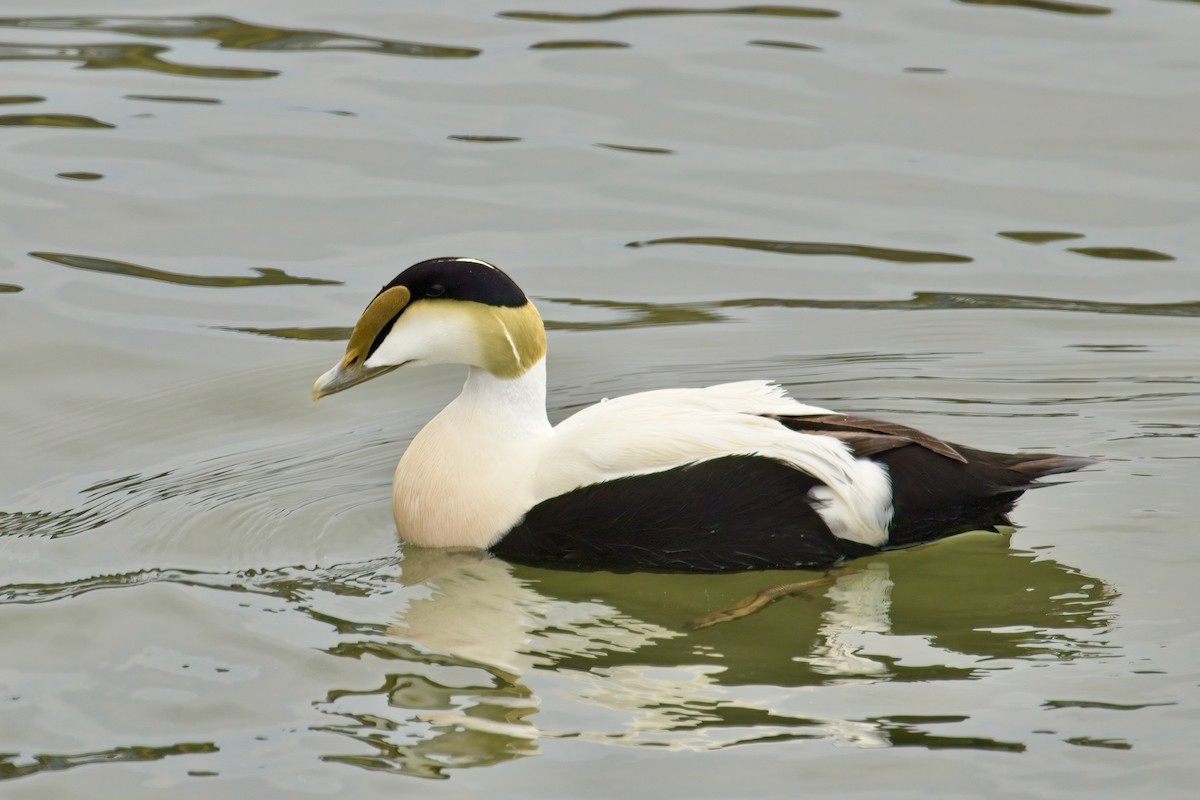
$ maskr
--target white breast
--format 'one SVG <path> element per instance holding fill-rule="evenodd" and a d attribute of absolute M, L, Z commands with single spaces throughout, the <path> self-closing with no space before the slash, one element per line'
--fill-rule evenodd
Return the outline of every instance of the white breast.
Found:
<path fill-rule="evenodd" d="M 462 393 L 419 432 L 397 465 L 393 483 L 393 512 L 399 534 L 407 542 L 422 546 L 484 548 L 516 524 L 535 503 L 534 478 L 545 441 L 552 433 L 544 411 L 544 365 L 539 364 L 520 380 L 501 380 L 482 370 L 472 369 Z M 540 414 L 529 409 L 540 408 Z"/>

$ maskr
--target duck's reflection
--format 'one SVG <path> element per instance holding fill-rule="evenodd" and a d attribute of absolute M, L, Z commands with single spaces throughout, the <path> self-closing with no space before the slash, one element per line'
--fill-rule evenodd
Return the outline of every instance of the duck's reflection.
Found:
<path fill-rule="evenodd" d="M 482 765 L 537 753 L 539 738 L 558 737 L 683 749 L 712 749 L 752 741 L 804 738 L 834 739 L 861 746 L 925 746 L 1020 750 L 1024 743 L 951 736 L 953 724 L 968 719 L 959 709 L 930 707 L 928 717 L 865 715 L 844 720 L 796 711 L 829 707 L 831 692 L 852 692 L 854 685 L 885 682 L 969 680 L 1022 660 L 1067 660 L 1107 654 L 1104 638 L 1114 592 L 1100 581 L 1035 553 L 1009 549 L 1009 536 L 970 533 L 932 546 L 865 559 L 828 576 L 813 572 L 744 573 L 725 576 L 581 573 L 536 569 L 463 554 L 408 549 L 403 563 L 404 603 L 389 630 L 392 664 L 404 666 L 372 690 L 331 693 L 322 707 L 347 722 L 330 728 L 370 745 L 374 754 L 336 759 L 369 767 L 440 777 L 447 768 Z M 376 656 L 383 644 L 363 643 Z M 849 705 L 862 709 L 862 696 Z"/>

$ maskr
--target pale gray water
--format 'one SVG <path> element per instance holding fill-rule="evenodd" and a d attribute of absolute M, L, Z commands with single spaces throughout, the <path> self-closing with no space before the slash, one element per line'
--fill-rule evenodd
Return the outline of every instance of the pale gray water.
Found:
<path fill-rule="evenodd" d="M 4 396 L 0 417 L 0 797 L 215 797 L 727 797 L 1192 796 L 1200 725 L 1200 618 L 1195 609 L 1195 488 L 1200 478 L 1200 3 L 1176 0 L 1103 3 L 838 0 L 815 7 L 658 4 L 553 3 L 149 0 L 116 3 L 7 2 L 0 20 L 0 315 Z M 1012 537 L 976 534 L 860 562 L 832 583 L 743 619 L 693 631 L 689 624 L 760 590 L 814 573 L 717 576 L 571 575 L 401 550 L 387 509 L 391 469 L 408 439 L 460 386 L 455 369 L 399 373 L 314 406 L 307 392 L 376 288 L 413 261 L 449 254 L 487 258 L 513 273 L 551 322 L 551 415 L 630 390 L 768 376 L 811 403 L 890 418 L 981 447 L 1043 449 L 1109 459 L 1070 483 L 1026 496 Z"/>

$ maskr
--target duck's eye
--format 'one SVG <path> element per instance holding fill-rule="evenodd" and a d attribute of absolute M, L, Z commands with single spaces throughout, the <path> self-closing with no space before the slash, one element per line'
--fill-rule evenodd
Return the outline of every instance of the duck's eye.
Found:
<path fill-rule="evenodd" d="M 427 289 L 426 296 L 432 298 L 442 296 L 445 292 L 445 286 L 440 284 L 433 284 Z"/>

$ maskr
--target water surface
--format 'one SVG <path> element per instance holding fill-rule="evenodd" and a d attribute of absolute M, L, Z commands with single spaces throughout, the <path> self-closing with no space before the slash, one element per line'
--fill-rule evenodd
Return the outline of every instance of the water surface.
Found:
<path fill-rule="evenodd" d="M 1200 233 L 1199 4 L 1172 0 L 1094 3 L 940 0 L 805 4 L 345 3 L 127 3 L 104 10 L 45 0 L 8 7 L 0 21 L 0 327 L 6 339 L 0 434 L 0 795 L 16 798 L 81 795 L 211 797 L 357 796 L 708 797 L 813 795 L 927 797 L 1191 796 L 1200 633 L 1190 591 L 1200 552 L 1190 521 L 1200 464 Z M 390 472 L 409 439 L 457 390 L 463 376 L 451 367 L 398 373 L 315 406 L 307 398 L 372 293 L 411 262 L 448 254 L 486 258 L 508 270 L 535 299 L 550 328 L 550 415 L 555 419 L 606 396 L 656 387 L 771 377 L 810 403 L 892 419 L 981 447 L 1054 451 L 1105 458 L 1103 465 L 1022 500 L 1013 533 L 970 535 L 821 572 L 680 576 L 563 573 L 399 547 L 389 515 Z M 743 600 L 806 580 L 814 584 L 738 619 L 726 614 Z"/>

